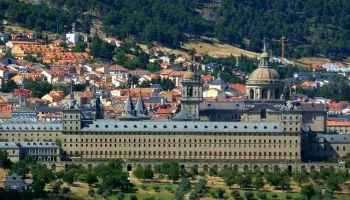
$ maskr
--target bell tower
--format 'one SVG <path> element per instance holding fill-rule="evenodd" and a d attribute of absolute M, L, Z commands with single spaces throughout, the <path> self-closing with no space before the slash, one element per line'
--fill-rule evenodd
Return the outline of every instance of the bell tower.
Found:
<path fill-rule="evenodd" d="M 186 109 L 191 112 L 195 119 L 199 120 L 200 103 L 203 102 L 203 84 L 201 80 L 197 75 L 197 74 L 193 72 L 192 67 L 193 66 L 188 66 L 187 72 L 185 73 L 181 83 L 182 85 L 182 90 L 181 97 L 182 95 L 181 101 L 181 105 L 182 109 Z"/>
<path fill-rule="evenodd" d="M 71 83 L 71 87 L 70 98 L 69 102 L 64 108 L 62 111 L 63 113 L 63 117 L 62 121 L 63 129 L 64 132 L 69 132 L 78 131 L 82 128 L 81 125 L 81 110 L 76 101 L 74 98 L 73 84 L 74 84 L 72 80 Z"/>

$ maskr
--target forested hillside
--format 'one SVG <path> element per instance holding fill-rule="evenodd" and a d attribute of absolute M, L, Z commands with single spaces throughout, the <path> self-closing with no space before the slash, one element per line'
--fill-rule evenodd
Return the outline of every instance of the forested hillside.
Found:
<path fill-rule="evenodd" d="M 77 29 L 89 33 L 92 19 L 96 18 L 101 20 L 103 24 L 103 30 L 106 34 L 122 38 L 133 36 L 145 42 L 156 41 L 172 47 L 179 47 L 188 37 L 207 36 L 216 38 L 223 42 L 237 45 L 245 49 L 256 51 L 261 51 L 261 40 L 265 37 L 271 40 L 274 55 L 280 55 L 280 39 L 283 35 L 287 38 L 286 53 L 287 57 L 326 56 L 334 60 L 341 60 L 350 55 L 350 4 L 348 0 L 297 0 L 293 1 L 285 0 L 153 0 L 43 0 L 44 7 L 40 5 L 27 4 L 16 0 L 0 0 L 0 17 L 5 17 L 10 21 L 39 31 L 43 30 L 56 31 L 56 25 L 59 20 L 59 32 L 63 32 L 66 24 L 69 30 L 71 22 L 77 23 Z"/>

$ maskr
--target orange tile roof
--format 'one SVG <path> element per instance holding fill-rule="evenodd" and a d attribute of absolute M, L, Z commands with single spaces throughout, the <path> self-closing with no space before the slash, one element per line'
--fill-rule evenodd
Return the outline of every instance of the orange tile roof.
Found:
<path fill-rule="evenodd" d="M 181 94 L 175 91 L 163 91 L 158 94 L 160 95 L 164 95 L 162 94 L 166 95 L 179 96 L 181 95 Z"/>
<path fill-rule="evenodd" d="M 333 121 L 327 120 L 327 126 L 343 126 L 350 127 L 350 121 Z"/>
<path fill-rule="evenodd" d="M 202 74 L 201 79 L 205 81 L 209 81 L 214 80 L 215 77 L 211 75 L 203 75 Z"/>
<path fill-rule="evenodd" d="M 174 71 L 170 73 L 169 76 L 170 77 L 183 77 L 186 72 L 187 71 Z"/>
<path fill-rule="evenodd" d="M 230 84 L 230 87 L 236 90 L 240 93 L 244 95 L 245 93 L 246 95 L 246 86 L 242 84 Z"/>
<path fill-rule="evenodd" d="M 174 71 L 169 69 L 163 69 L 165 70 L 161 70 L 160 74 L 163 75 L 168 75 Z"/>
<path fill-rule="evenodd" d="M 111 66 L 108 68 L 108 69 L 112 71 L 119 71 L 128 72 L 129 70 L 121 66 L 121 65 L 116 64 Z"/>
<path fill-rule="evenodd" d="M 329 110 L 340 110 L 342 105 L 344 104 L 338 103 L 329 103 L 328 106 Z"/>
<path fill-rule="evenodd" d="M 160 114 L 172 114 L 171 109 L 157 109 L 157 112 L 155 113 Z"/>

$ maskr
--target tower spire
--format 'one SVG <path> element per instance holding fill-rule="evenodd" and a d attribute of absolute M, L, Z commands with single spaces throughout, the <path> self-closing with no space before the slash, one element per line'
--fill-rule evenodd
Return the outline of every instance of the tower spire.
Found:
<path fill-rule="evenodd" d="M 71 79 L 70 90 L 70 100 L 74 100 L 74 94 L 73 83 L 73 79 Z"/>
<path fill-rule="evenodd" d="M 128 94 L 124 108 L 122 114 L 122 116 L 134 116 L 134 108 L 130 94 L 130 90 L 128 93 Z"/>
<path fill-rule="evenodd" d="M 266 40 L 268 39 L 264 38 L 263 43 L 263 53 L 267 53 L 267 47 Z"/>
<path fill-rule="evenodd" d="M 148 119 L 146 108 L 143 101 L 141 94 L 141 89 L 140 87 L 139 96 L 138 98 L 135 106 L 136 116 L 140 118 L 141 119 Z"/>
<path fill-rule="evenodd" d="M 267 41 L 266 37 L 263 41 L 263 52 L 260 57 L 260 62 L 259 67 L 269 67 L 269 56 L 267 52 Z"/>

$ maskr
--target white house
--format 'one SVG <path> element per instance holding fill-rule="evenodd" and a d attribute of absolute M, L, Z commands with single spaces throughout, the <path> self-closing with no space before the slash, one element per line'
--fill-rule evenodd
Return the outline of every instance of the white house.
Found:
<path fill-rule="evenodd" d="M 111 90 L 110 92 L 111 96 L 122 96 L 123 92 L 124 91 L 120 90 L 116 89 L 117 90 Z"/>
<path fill-rule="evenodd" d="M 75 33 L 67 33 L 66 36 L 66 42 L 69 43 L 75 43 L 79 42 L 79 37 L 78 33 L 74 32 Z"/>
<path fill-rule="evenodd" d="M 47 82 L 52 84 L 52 75 L 46 71 L 42 71 L 41 74 L 42 75 L 46 77 Z"/>

